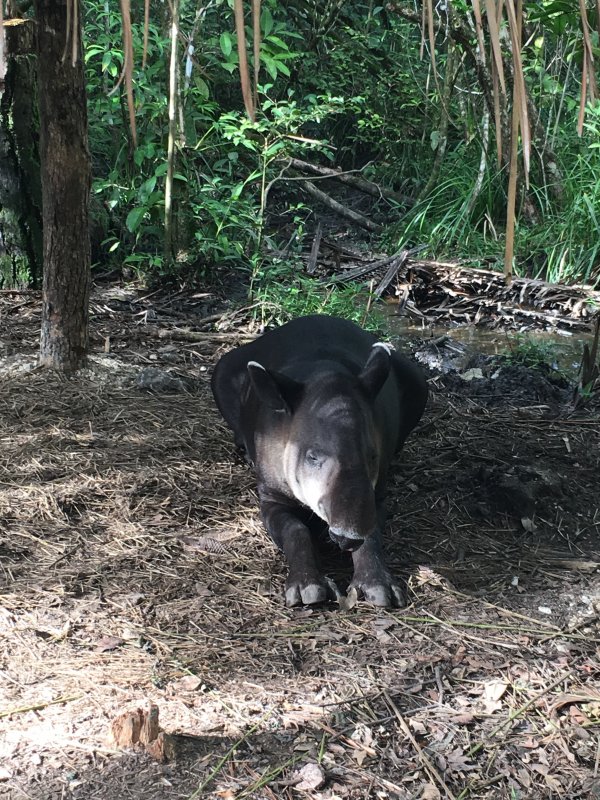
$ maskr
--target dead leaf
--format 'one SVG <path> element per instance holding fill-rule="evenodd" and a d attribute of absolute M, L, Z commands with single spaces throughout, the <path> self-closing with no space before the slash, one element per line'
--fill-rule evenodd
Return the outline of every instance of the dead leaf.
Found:
<path fill-rule="evenodd" d="M 116 649 L 125 643 L 124 639 L 119 637 L 111 636 L 106 636 L 101 638 L 96 645 L 95 650 L 97 652 L 106 652 L 111 651 Z"/>
<path fill-rule="evenodd" d="M 447 765 L 447 769 L 451 772 L 456 772 L 458 773 L 471 771 L 477 768 L 475 765 L 469 762 L 468 758 L 462 750 L 458 748 L 446 755 Z"/>
<path fill-rule="evenodd" d="M 294 779 L 298 781 L 295 786 L 296 789 L 303 791 L 317 790 L 325 783 L 326 777 L 324 772 L 318 764 L 312 762 L 306 764 L 294 774 Z"/>
<path fill-rule="evenodd" d="M 340 596 L 338 600 L 339 606 L 341 611 L 347 611 L 355 607 L 358 601 L 358 597 L 357 590 L 352 586 L 348 591 L 346 597 Z"/>
<path fill-rule="evenodd" d="M 476 379 L 483 379 L 484 377 L 483 373 L 481 368 L 471 368 L 463 373 L 459 373 L 459 377 L 465 381 L 470 381 Z"/>
<path fill-rule="evenodd" d="M 194 675 L 186 675 L 173 682 L 172 687 L 184 691 L 197 691 L 203 684 L 201 679 Z"/>
<path fill-rule="evenodd" d="M 486 713 L 491 714 L 503 707 L 500 701 L 508 687 L 508 682 L 497 680 L 487 682 L 484 686 L 483 699 Z"/>
<path fill-rule="evenodd" d="M 557 777 L 549 774 L 547 774 L 543 777 L 546 783 L 553 793 L 560 797 L 560 796 L 564 796 L 563 791 L 563 787 Z"/>
<path fill-rule="evenodd" d="M 537 530 L 537 526 L 532 519 L 525 517 L 521 517 L 521 524 L 523 528 L 526 532 L 534 532 Z"/>
<path fill-rule="evenodd" d="M 473 723 L 475 719 L 474 715 L 468 712 L 458 714 L 450 718 L 450 722 L 459 725 L 468 725 Z"/>
<path fill-rule="evenodd" d="M 421 795 L 420 800 L 440 800 L 441 796 L 440 792 L 434 784 L 430 783 L 423 788 L 423 792 Z"/>

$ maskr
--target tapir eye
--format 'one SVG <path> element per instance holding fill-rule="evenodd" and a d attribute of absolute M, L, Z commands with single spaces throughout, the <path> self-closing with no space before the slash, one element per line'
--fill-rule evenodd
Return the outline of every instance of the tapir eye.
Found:
<path fill-rule="evenodd" d="M 318 453 L 312 450 L 307 450 L 305 455 L 305 459 L 307 463 L 311 466 L 315 467 L 321 465 L 322 459 Z"/>

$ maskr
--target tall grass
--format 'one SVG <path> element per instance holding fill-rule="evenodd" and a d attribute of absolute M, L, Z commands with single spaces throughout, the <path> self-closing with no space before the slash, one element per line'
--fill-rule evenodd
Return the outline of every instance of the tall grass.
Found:
<path fill-rule="evenodd" d="M 538 221 L 526 223 L 521 209 L 516 233 L 515 252 L 515 273 L 554 282 L 590 284 L 595 287 L 600 286 L 600 110 L 590 116 L 586 135 L 581 141 L 568 138 L 556 149 L 562 153 L 561 173 L 563 177 L 560 202 L 555 199 L 544 175 L 532 171 L 530 193 L 538 212 Z M 461 143 L 447 156 L 441 179 L 429 195 L 416 204 L 402 220 L 389 228 L 384 243 L 391 249 L 410 244 L 428 243 L 430 256 L 451 259 L 459 256 L 472 266 L 481 265 L 501 269 L 504 246 L 506 175 L 498 170 L 494 160 L 489 160 L 481 191 L 473 203 L 471 199 L 480 160 L 475 148 Z"/>

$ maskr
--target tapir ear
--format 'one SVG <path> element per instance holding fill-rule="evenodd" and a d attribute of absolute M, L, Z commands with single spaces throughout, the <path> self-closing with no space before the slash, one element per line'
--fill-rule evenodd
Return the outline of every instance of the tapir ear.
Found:
<path fill-rule="evenodd" d="M 389 375 L 391 367 L 391 355 L 393 350 L 392 346 L 386 343 L 378 342 L 372 346 L 371 352 L 363 369 L 359 376 L 360 380 L 370 397 L 374 399 L 382 388 Z"/>
<path fill-rule="evenodd" d="M 247 365 L 248 372 L 252 386 L 258 397 L 262 402 L 270 408 L 278 412 L 291 413 L 291 406 L 289 401 L 291 386 L 294 382 L 282 376 L 275 376 L 259 363 L 251 360 Z"/>

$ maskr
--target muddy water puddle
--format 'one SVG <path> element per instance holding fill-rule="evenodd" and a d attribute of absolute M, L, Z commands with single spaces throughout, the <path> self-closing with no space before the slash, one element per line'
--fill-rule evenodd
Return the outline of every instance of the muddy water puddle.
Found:
<path fill-rule="evenodd" d="M 440 346 L 445 350 L 454 351 L 456 360 L 463 352 L 466 360 L 475 353 L 491 356 L 506 356 L 529 353 L 530 357 L 545 361 L 549 366 L 563 373 L 571 380 L 576 380 L 580 367 L 584 344 L 592 345 L 593 334 L 564 332 L 532 331 L 521 332 L 492 330 L 474 326 L 432 325 L 423 325 L 391 313 L 388 317 L 388 329 L 391 340 L 405 340 L 418 341 L 424 348 Z"/>

